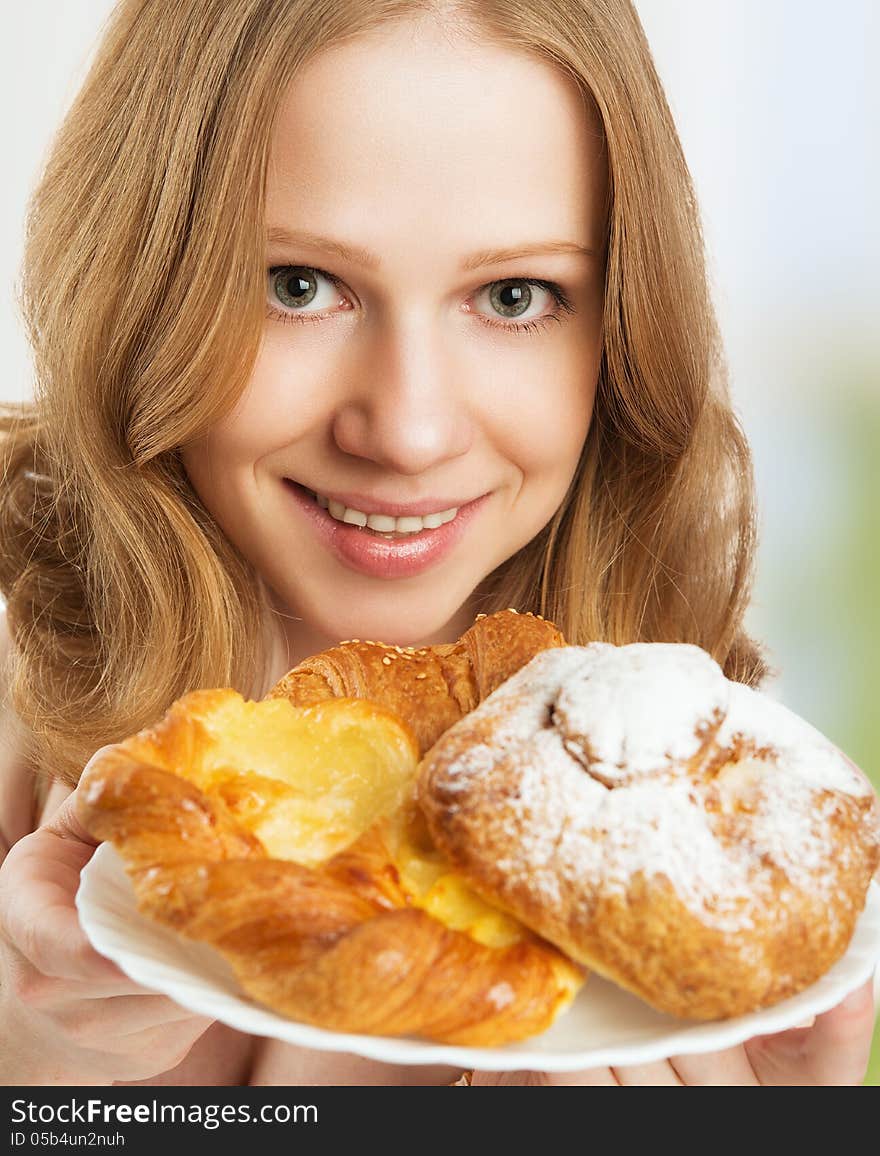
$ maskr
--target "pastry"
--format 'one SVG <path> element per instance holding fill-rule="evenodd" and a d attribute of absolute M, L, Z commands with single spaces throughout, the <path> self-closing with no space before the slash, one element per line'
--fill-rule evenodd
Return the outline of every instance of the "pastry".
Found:
<path fill-rule="evenodd" d="M 595 643 L 541 652 L 438 740 L 421 763 L 417 796 L 436 846 L 479 892 L 590 969 L 628 989 L 660 1011 L 700 1020 L 730 1017 L 773 1004 L 813 983 L 844 953 L 880 858 L 878 803 L 869 781 L 827 739 L 792 712 L 758 691 L 728 680 L 707 653 L 692 645 L 654 643 L 619 646 Z"/>
<path fill-rule="evenodd" d="M 371 641 L 350 640 L 308 659 L 286 674 L 270 691 L 267 698 L 283 697 L 298 707 L 338 697 L 367 698 L 386 707 L 408 723 L 416 736 L 421 754 L 427 751 L 447 728 L 457 722 L 540 650 L 566 645 L 559 628 L 539 616 L 508 609 L 489 615 L 478 615 L 472 627 L 455 643 L 410 649 Z"/>
<path fill-rule="evenodd" d="M 413 797 L 420 751 L 477 697 L 536 652 L 536 639 L 553 640 L 559 632 L 529 615 L 505 614 L 508 638 L 505 644 L 489 618 L 476 623 L 468 642 L 409 653 L 375 643 L 354 643 L 308 661 L 300 681 L 295 670 L 282 681 L 295 699 L 314 699 L 309 706 L 296 705 L 280 694 L 252 703 L 230 689 L 200 690 L 181 697 L 158 724 L 102 750 L 81 776 L 78 817 L 96 839 L 112 841 L 124 859 L 141 910 L 184 936 L 209 943 L 227 959 L 245 992 L 282 1015 L 334 1030 L 391 1035 L 409 1034 L 450 1043 L 493 1047 L 543 1032 L 568 1005 L 585 978 L 584 970 L 508 914 L 482 899 L 434 848 Z M 421 741 L 407 722 L 379 702 L 331 695 L 344 681 L 406 709 L 420 724 Z M 521 621 L 532 640 L 525 647 L 512 636 Z M 425 683 L 426 699 L 419 712 L 415 696 Z"/>

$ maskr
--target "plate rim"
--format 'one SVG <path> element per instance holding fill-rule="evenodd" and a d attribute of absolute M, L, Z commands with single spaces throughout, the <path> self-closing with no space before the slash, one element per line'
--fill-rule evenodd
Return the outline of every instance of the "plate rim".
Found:
<path fill-rule="evenodd" d="M 532 1051 L 528 1046 L 541 1036 L 502 1047 L 488 1048 L 448 1044 L 415 1038 L 345 1033 L 287 1018 L 252 1000 L 243 992 L 237 995 L 222 993 L 233 1011 L 217 1015 L 216 994 L 199 986 L 206 981 L 193 975 L 193 986 L 171 993 L 140 972 L 142 956 L 106 940 L 107 926 L 88 909 L 93 900 L 90 891 L 109 870 L 124 868 L 122 856 L 109 841 L 100 844 L 81 873 L 75 899 L 80 924 L 93 947 L 146 989 L 161 993 L 193 1013 L 208 1016 L 242 1032 L 321 1051 L 353 1053 L 367 1059 L 409 1066 L 440 1064 L 484 1071 L 528 1070 L 562 1072 L 598 1067 L 642 1064 L 680 1055 L 693 1055 L 733 1047 L 753 1037 L 778 1033 L 836 1006 L 873 974 L 880 961 L 880 882 L 872 878 L 847 951 L 810 986 L 770 1007 L 726 1020 L 703 1021 L 681 1020 L 681 1026 L 650 1040 L 601 1046 L 568 1053 Z M 878 918 L 877 941 L 863 947 L 861 964 L 849 959 L 852 970 L 843 986 L 827 979 L 850 954 L 867 911 Z M 267 1019 L 264 1032 L 252 1023 L 234 1022 L 240 1008 L 241 1015 Z M 182 970 L 180 963 L 159 961 L 164 966 Z M 756 1017 L 761 1017 L 759 1031 L 748 1023 Z M 156 922 L 156 928 L 173 935 L 173 931 Z M 297 1038 L 277 1035 L 278 1028 Z M 150 921 L 138 911 L 138 918 Z"/>

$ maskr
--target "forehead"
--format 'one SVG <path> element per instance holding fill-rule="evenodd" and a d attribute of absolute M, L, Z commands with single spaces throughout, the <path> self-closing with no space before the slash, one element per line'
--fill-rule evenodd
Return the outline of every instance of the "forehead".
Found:
<path fill-rule="evenodd" d="M 484 42 L 451 37 L 430 22 L 389 24 L 319 55 L 297 75 L 281 102 L 273 134 L 268 184 L 267 219 L 270 226 L 324 233 L 380 251 L 413 244 L 425 251 L 444 249 L 457 252 L 548 237 L 595 245 L 605 179 L 599 131 L 574 82 L 542 59 Z"/>

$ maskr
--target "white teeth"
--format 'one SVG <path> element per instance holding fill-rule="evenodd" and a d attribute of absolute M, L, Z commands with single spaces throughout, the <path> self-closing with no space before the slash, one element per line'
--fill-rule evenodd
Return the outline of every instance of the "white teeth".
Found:
<path fill-rule="evenodd" d="M 377 514 L 370 514 L 366 521 L 367 526 L 371 529 L 382 532 L 394 532 L 397 527 L 397 521 L 399 520 L 392 516 Z"/>
<path fill-rule="evenodd" d="M 345 506 L 341 503 L 319 495 L 315 495 L 318 505 L 327 510 L 334 519 L 345 523 L 368 528 L 382 534 L 399 533 L 418 533 L 425 529 L 434 529 L 454 519 L 458 512 L 458 507 L 422 516 L 395 517 L 382 514 L 370 514 Z"/>

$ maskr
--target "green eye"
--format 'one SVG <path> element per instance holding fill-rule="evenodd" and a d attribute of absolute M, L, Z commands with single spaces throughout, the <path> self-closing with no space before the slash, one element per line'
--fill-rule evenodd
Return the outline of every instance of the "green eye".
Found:
<path fill-rule="evenodd" d="M 310 304 L 317 294 L 317 277 L 314 270 L 300 266 L 286 266 L 270 270 L 271 287 L 279 302 L 289 308 L 297 309 Z"/>
<path fill-rule="evenodd" d="M 505 317 L 515 318 L 527 311 L 532 300 L 532 291 L 530 283 L 526 280 L 520 279 L 510 279 L 493 283 L 489 296 L 492 307 Z"/>
<path fill-rule="evenodd" d="M 484 325 L 512 334 L 536 333 L 552 324 L 560 324 L 564 314 L 572 314 L 575 310 L 570 300 L 557 283 L 537 278 L 518 277 L 498 280 L 484 285 L 479 294 L 487 296 L 496 320 L 489 313 L 479 313 Z M 314 267 L 298 265 L 283 265 L 268 268 L 268 315 L 274 319 L 284 322 L 325 322 L 334 315 L 325 311 L 306 309 L 319 295 L 322 280 L 344 296 L 343 284 L 337 277 Z M 534 287 L 544 290 L 556 303 L 556 312 L 519 322 L 535 301 Z M 337 297 L 336 306 L 353 308 L 347 301 L 340 302 Z"/>

